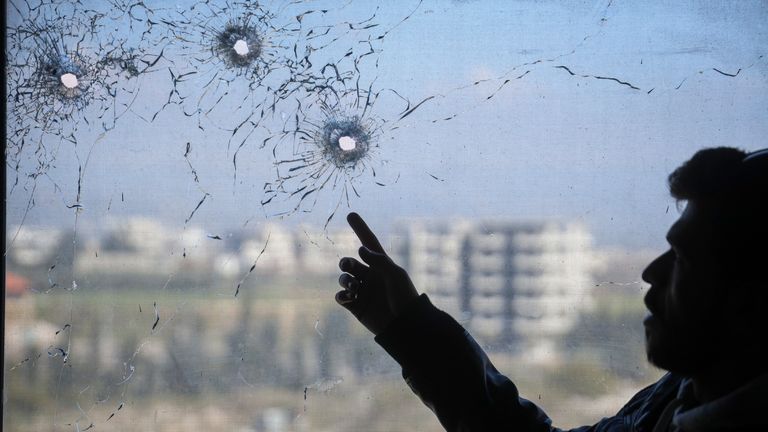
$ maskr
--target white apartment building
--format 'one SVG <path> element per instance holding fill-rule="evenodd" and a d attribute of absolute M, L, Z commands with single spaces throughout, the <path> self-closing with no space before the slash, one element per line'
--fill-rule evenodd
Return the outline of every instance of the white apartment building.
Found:
<path fill-rule="evenodd" d="M 12 247 L 7 246 L 7 257 L 19 265 L 27 267 L 42 266 L 50 266 L 55 260 L 57 248 L 63 244 L 65 237 L 65 233 L 61 230 L 51 228 L 23 226 L 15 226 L 9 228 L 6 234 L 9 243 Z"/>
<path fill-rule="evenodd" d="M 482 344 L 503 344 L 525 351 L 527 355 L 545 357 L 554 354 L 557 339 L 573 327 L 580 313 L 591 307 L 591 299 L 593 255 L 591 248 L 592 239 L 586 227 L 579 223 L 551 221 L 539 222 L 523 222 L 508 220 L 487 220 L 471 221 L 459 219 L 446 220 L 425 219 L 404 221 L 396 225 L 392 239 L 393 254 L 408 271 L 419 290 L 428 293 L 434 304 L 449 313 L 466 326 Z"/>

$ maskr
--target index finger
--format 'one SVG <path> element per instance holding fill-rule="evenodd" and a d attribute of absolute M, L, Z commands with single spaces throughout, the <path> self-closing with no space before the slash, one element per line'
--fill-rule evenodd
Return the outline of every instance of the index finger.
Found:
<path fill-rule="evenodd" d="M 352 212 L 347 215 L 347 220 L 350 226 L 360 240 L 363 246 L 373 251 L 381 253 L 385 253 L 385 252 L 381 244 L 375 235 L 370 229 L 362 218 L 356 212 Z"/>

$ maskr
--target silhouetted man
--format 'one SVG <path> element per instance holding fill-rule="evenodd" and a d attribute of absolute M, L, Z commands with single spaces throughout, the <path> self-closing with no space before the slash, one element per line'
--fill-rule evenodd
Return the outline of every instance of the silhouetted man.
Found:
<path fill-rule="evenodd" d="M 644 321 L 648 361 L 670 372 L 656 383 L 640 391 L 616 415 L 575 431 L 768 431 L 768 149 L 749 154 L 729 147 L 701 150 L 669 176 L 670 194 L 687 205 L 666 236 L 671 248 L 648 265 L 641 277 L 651 285 L 644 299 L 650 313 Z M 340 261 L 342 289 L 335 298 L 375 335 L 375 339 L 401 366 L 406 382 L 449 431 L 556 431 L 547 415 L 531 402 L 520 397 L 513 383 L 497 371 L 481 348 L 455 320 L 432 305 L 425 294 L 419 296 L 406 271 L 392 261 L 360 216 L 352 212 L 347 219 L 362 243 L 359 254 L 365 264 L 347 256 Z"/>

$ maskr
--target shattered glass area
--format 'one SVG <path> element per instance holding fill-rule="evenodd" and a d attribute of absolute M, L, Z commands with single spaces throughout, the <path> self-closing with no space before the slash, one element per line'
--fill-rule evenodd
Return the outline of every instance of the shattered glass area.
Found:
<path fill-rule="evenodd" d="M 422 0 L 371 2 L 316 0 L 182 0 L 11 0 L 6 2 L 6 302 L 4 431 L 158 430 L 334 431 L 443 429 L 401 381 L 400 371 L 358 323 L 333 301 L 340 257 L 354 255 L 360 243 L 343 222 L 347 211 L 358 211 L 371 224 L 394 259 L 408 269 L 418 288 L 464 324 L 527 398 L 543 406 L 561 428 L 589 423 L 617 410 L 637 390 L 660 375 L 645 362 L 641 270 L 664 245 L 664 231 L 679 213 L 663 187 L 667 173 L 699 148 L 730 144 L 752 150 L 766 145 L 768 95 L 768 6 L 759 2 L 710 2 L 696 9 L 647 1 L 534 2 Z"/>
<path fill-rule="evenodd" d="M 75 7 L 67 2 L 45 1 L 38 4 L 34 2 L 10 3 L 7 36 L 7 103 L 9 110 L 7 153 L 8 164 L 19 174 L 33 178 L 44 174 L 55 161 L 56 153 L 66 146 L 76 146 L 83 135 L 82 129 L 104 133 L 114 128 L 117 121 L 130 109 L 138 94 L 138 83 L 142 76 L 152 71 L 162 55 L 144 44 L 120 37 L 110 30 L 125 16 L 110 16 L 98 11 Z M 26 172 L 19 173 L 22 161 L 34 161 Z"/>
<path fill-rule="evenodd" d="M 324 224 L 325 229 L 342 205 L 350 209 L 350 197 L 361 197 L 354 184 L 363 176 L 370 176 L 378 186 L 386 186 L 376 172 L 376 167 L 382 165 L 383 161 L 377 157 L 377 150 L 396 126 L 398 121 L 408 114 L 411 109 L 406 104 L 406 110 L 400 114 L 401 118 L 387 121 L 377 116 L 375 105 L 382 93 L 375 93 L 370 89 L 355 88 L 344 92 L 320 92 L 317 101 L 312 101 L 301 108 L 295 122 L 287 125 L 273 148 L 273 154 L 279 157 L 275 162 L 277 179 L 264 185 L 265 199 L 261 205 L 270 205 L 274 202 L 287 201 L 291 207 L 278 214 L 287 215 L 300 211 L 309 212 L 313 210 L 320 199 L 336 201 Z M 285 140 L 293 143 L 287 157 L 279 143 Z M 335 191 L 336 197 L 327 193 L 324 191 Z"/>
<path fill-rule="evenodd" d="M 293 106 L 315 89 L 333 86 L 336 81 L 343 81 L 336 63 L 315 66 L 315 57 L 339 38 L 335 26 L 328 26 L 305 28 L 305 24 L 314 14 L 325 15 L 329 10 L 296 9 L 289 4 L 267 7 L 255 2 L 232 2 L 225 4 L 202 3 L 161 20 L 165 25 L 164 32 L 173 36 L 175 57 L 179 60 L 168 70 L 175 85 L 166 104 L 180 104 L 186 116 L 195 117 L 201 130 L 211 123 L 206 121 L 222 111 L 235 118 L 230 124 L 214 123 L 213 127 L 220 127 L 232 133 L 228 146 L 235 142 L 233 163 L 236 167 L 238 150 L 250 139 L 260 139 L 259 126 L 269 122 L 280 124 L 281 117 L 287 116 Z M 355 62 L 359 62 L 361 54 L 351 50 L 346 53 Z M 348 31 L 355 27 L 350 22 Z M 329 70 L 336 73 L 324 75 Z"/>

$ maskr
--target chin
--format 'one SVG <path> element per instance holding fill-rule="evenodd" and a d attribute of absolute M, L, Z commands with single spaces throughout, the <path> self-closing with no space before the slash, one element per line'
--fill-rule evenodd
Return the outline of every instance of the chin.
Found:
<path fill-rule="evenodd" d="M 663 334 L 653 329 L 646 328 L 646 336 L 645 341 L 646 355 L 649 362 L 656 367 L 672 372 L 681 373 L 686 374 L 685 365 L 691 363 L 686 358 L 685 350 L 680 343 L 676 343 L 674 338 L 667 337 L 670 335 Z"/>
<path fill-rule="evenodd" d="M 646 338 L 646 356 L 649 363 L 654 366 L 662 369 L 669 370 L 667 365 L 669 363 L 665 361 L 664 356 L 659 353 L 659 348 L 655 347 L 649 338 Z"/>
<path fill-rule="evenodd" d="M 657 330 L 646 325 L 645 330 L 645 347 L 647 360 L 653 365 L 663 369 L 667 369 L 665 366 L 666 362 L 664 361 L 665 353 L 668 353 L 668 349 L 665 349 L 663 341 L 664 339 Z"/>
<path fill-rule="evenodd" d="M 666 370 L 671 372 L 670 363 L 663 355 L 660 355 L 647 347 L 646 350 L 646 356 L 649 363 L 654 366 L 661 369 Z"/>
<path fill-rule="evenodd" d="M 720 328 L 703 323 L 693 328 L 684 329 L 666 325 L 652 320 L 645 323 L 645 344 L 647 359 L 654 366 L 674 373 L 689 377 L 698 375 L 709 369 L 712 365 L 726 350 L 727 339 Z"/>
<path fill-rule="evenodd" d="M 646 336 L 646 353 L 648 361 L 654 366 L 667 371 L 689 377 L 697 375 L 706 365 L 708 356 L 695 349 L 690 344 L 680 343 L 679 341 Z"/>

